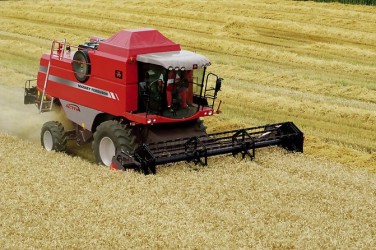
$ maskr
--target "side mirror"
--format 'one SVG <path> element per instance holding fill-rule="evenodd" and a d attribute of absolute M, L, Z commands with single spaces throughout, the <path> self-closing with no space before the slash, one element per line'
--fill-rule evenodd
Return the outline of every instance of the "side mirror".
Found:
<path fill-rule="evenodd" d="M 221 89 L 222 82 L 223 78 L 219 78 L 221 77 L 217 78 L 216 82 L 215 91 L 216 92 L 220 91 Z"/>

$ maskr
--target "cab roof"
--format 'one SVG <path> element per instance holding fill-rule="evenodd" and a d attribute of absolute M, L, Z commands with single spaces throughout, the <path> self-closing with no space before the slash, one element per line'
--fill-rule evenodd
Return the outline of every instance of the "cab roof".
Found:
<path fill-rule="evenodd" d="M 202 68 L 210 65 L 209 59 L 202 55 L 189 51 L 183 50 L 179 50 L 181 51 L 163 52 L 145 54 L 141 54 L 137 56 L 137 61 L 147 63 L 149 63 L 162 66 L 167 69 L 173 69 L 177 68 L 181 69 L 190 70 L 197 68 Z"/>
<path fill-rule="evenodd" d="M 144 29 L 128 30 L 122 30 L 118 32 L 111 37 L 99 42 L 98 49 L 96 50 L 103 52 L 125 57 L 135 57 L 140 54 L 144 54 L 162 52 L 181 51 L 180 45 L 174 42 L 167 38 L 157 30 L 149 28 L 142 28 Z"/>

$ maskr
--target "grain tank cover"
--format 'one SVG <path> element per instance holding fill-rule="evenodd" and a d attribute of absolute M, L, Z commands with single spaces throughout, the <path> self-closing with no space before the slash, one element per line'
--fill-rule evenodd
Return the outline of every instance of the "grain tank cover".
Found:
<path fill-rule="evenodd" d="M 99 51 L 124 57 L 135 57 L 139 54 L 153 53 L 157 52 L 176 51 L 180 51 L 180 45 L 170 40 L 163 35 L 158 31 L 154 29 L 144 28 L 145 29 L 129 30 L 123 30 L 117 33 L 109 38 L 99 42 L 98 51 Z"/>
<path fill-rule="evenodd" d="M 178 67 L 179 68 L 184 68 L 187 70 L 191 70 L 195 68 L 194 65 L 199 68 L 210 65 L 209 59 L 202 55 L 198 54 L 189 51 L 183 50 L 179 50 L 181 51 L 163 52 L 156 53 L 142 54 L 137 56 L 137 61 L 147 63 L 149 63 L 162 66 L 167 69 L 171 67 L 174 68 Z"/>

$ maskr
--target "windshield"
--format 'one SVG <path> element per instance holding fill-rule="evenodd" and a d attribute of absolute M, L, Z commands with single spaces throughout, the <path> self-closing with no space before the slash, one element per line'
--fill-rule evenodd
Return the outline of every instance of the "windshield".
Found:
<path fill-rule="evenodd" d="M 201 92 L 203 86 L 202 86 L 204 74 L 204 69 L 194 69 L 192 73 L 192 81 L 191 81 L 193 85 L 193 95 L 200 96 Z"/>
<path fill-rule="evenodd" d="M 139 63 L 139 112 L 143 112 L 161 115 L 167 117 L 175 118 L 184 117 L 188 117 L 194 114 L 197 110 L 198 106 L 204 104 L 201 99 L 202 91 L 203 86 L 202 86 L 205 69 L 206 68 L 189 70 L 184 70 L 184 68 L 166 69 L 161 66 L 147 63 Z"/>

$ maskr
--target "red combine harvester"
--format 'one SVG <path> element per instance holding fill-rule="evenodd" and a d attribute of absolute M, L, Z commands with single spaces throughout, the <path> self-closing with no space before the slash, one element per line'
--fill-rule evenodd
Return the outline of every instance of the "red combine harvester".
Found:
<path fill-rule="evenodd" d="M 243 158 L 248 155 L 253 160 L 256 148 L 278 145 L 290 151 L 303 152 L 303 133 L 291 122 L 287 122 L 212 134 L 207 134 L 200 118 L 219 113 L 219 104 L 216 111 L 214 105 L 223 80 L 215 74 L 206 72 L 210 62 L 205 56 L 181 49 L 180 45 L 173 42 L 154 29 L 140 29 L 138 30 L 123 30 L 107 39 L 91 37 L 89 41 L 74 48 L 64 41 L 53 41 L 50 52 L 42 55 L 35 87 L 31 85 L 33 80 L 28 80 L 25 84 L 24 104 L 36 104 L 40 112 L 63 109 L 66 116 L 74 125 L 75 129 L 66 132 L 60 122 L 51 121 L 44 124 L 41 133 L 41 143 L 46 150 L 65 151 L 67 139 L 74 139 L 80 145 L 91 142 L 96 162 L 118 169 L 136 169 L 146 174 L 155 173 L 157 165 L 181 161 L 190 161 L 207 165 L 207 157 L 222 154 L 241 154 Z"/>

